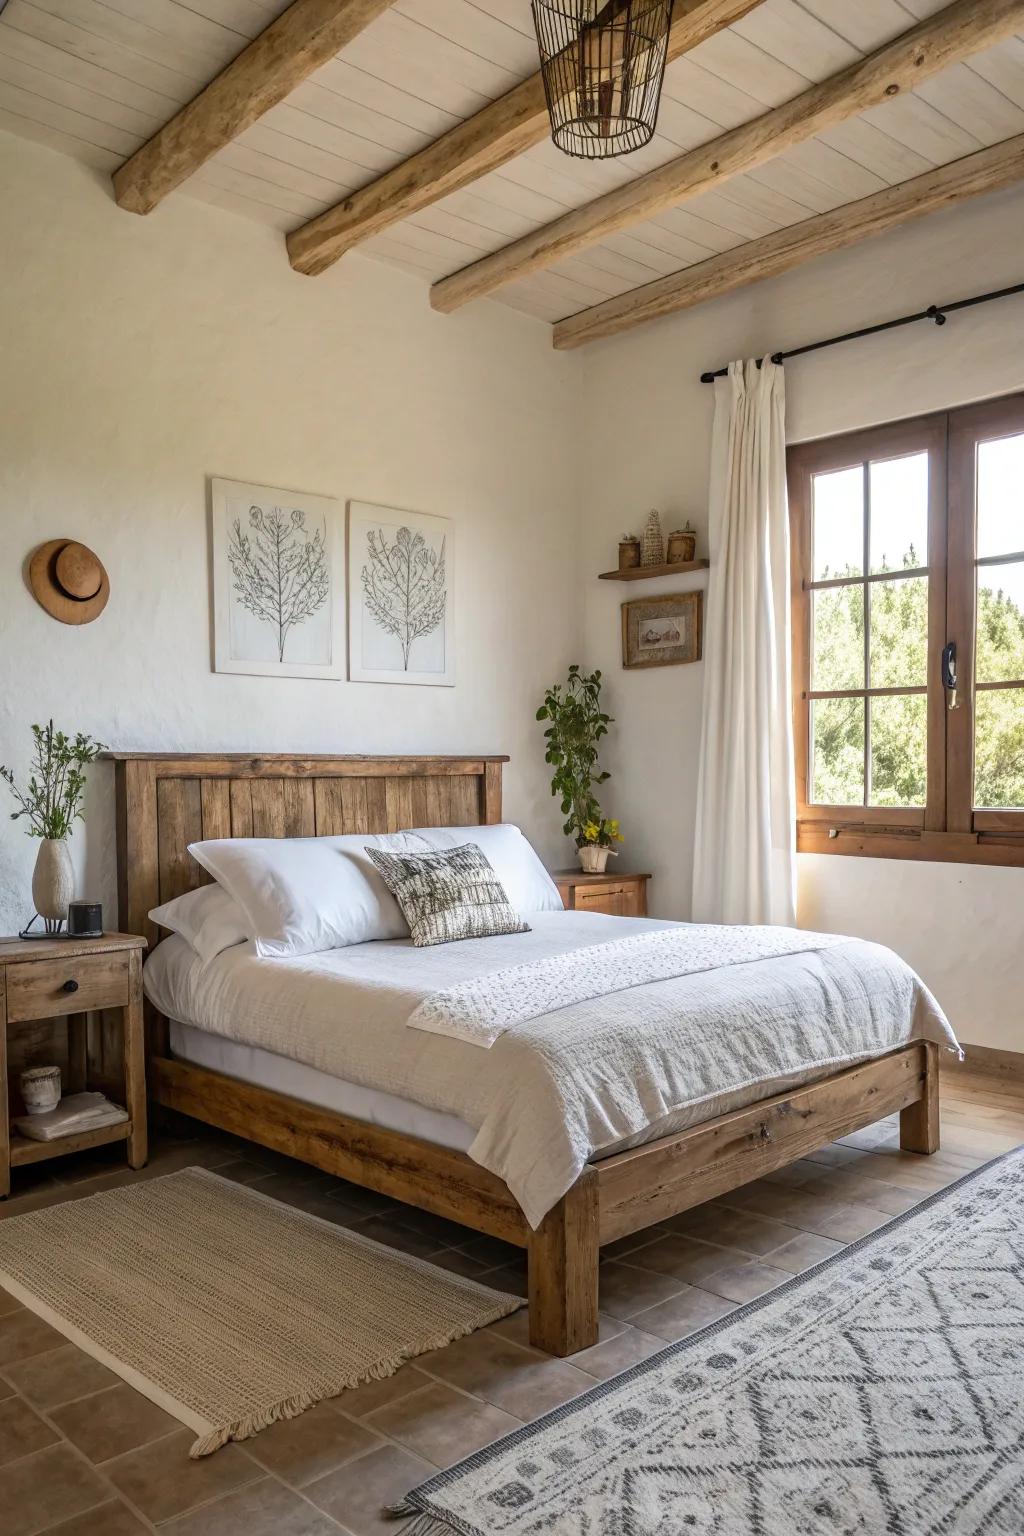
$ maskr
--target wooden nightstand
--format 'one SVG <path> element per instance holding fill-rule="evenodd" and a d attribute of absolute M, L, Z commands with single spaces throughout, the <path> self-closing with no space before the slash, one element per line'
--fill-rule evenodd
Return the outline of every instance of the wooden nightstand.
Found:
<path fill-rule="evenodd" d="M 10 1193 L 10 1169 L 123 1139 L 126 1143 L 130 1167 L 142 1167 L 148 1158 L 141 971 L 144 937 L 113 933 L 95 939 L 26 941 L 0 938 L 0 1198 Z M 26 1065 L 60 1064 L 63 1093 L 76 1093 L 95 1086 L 128 1109 L 129 1121 L 49 1141 L 34 1141 L 10 1130 L 11 1114 L 23 1114 L 17 1078 Z M 111 1013 L 120 1011 L 120 1026 Z"/>
<path fill-rule="evenodd" d="M 647 883 L 651 876 L 646 873 L 619 873 L 590 874 L 579 870 L 554 872 L 553 877 L 566 910 L 583 910 L 628 917 L 645 917 L 647 912 Z"/>

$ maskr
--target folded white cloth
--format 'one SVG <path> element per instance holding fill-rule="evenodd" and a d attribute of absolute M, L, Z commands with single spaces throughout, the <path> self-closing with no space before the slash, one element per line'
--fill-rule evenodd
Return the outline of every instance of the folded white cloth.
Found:
<path fill-rule="evenodd" d="M 33 1140 L 47 1141 L 122 1122 L 128 1119 L 127 1111 L 98 1092 L 84 1092 L 64 1097 L 55 1109 L 40 1115 L 26 1115 L 13 1120 L 14 1127 L 23 1135 Z"/>

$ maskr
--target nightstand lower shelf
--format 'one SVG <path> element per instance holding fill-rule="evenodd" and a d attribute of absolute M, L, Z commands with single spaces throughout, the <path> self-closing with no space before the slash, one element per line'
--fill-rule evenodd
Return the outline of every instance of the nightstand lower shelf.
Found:
<path fill-rule="evenodd" d="M 126 1121 L 45 1141 L 31 1139 L 13 1131 L 10 1140 L 10 1163 L 12 1167 L 32 1164 L 68 1154 L 128 1139 L 132 1131 L 132 1121 Z"/>

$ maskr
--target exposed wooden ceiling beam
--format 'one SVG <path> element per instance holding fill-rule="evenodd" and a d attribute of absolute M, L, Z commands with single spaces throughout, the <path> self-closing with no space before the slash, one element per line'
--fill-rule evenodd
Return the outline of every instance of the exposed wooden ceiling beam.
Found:
<path fill-rule="evenodd" d="M 352 247 L 497 168 L 545 138 L 551 132 L 542 77 L 539 71 L 407 160 L 291 233 L 286 241 L 292 266 L 306 275 L 322 273 Z M 753 10 L 761 0 L 676 0 L 668 47 L 668 60 L 676 59 Z"/>
<path fill-rule="evenodd" d="M 676 273 L 577 313 L 553 326 L 555 348 L 569 349 L 619 333 L 654 318 L 682 310 L 784 272 L 804 262 L 876 235 L 903 223 L 974 196 L 1024 180 L 1024 135 L 1020 135 L 867 197 L 747 243 Z"/>
<path fill-rule="evenodd" d="M 314 71 L 330 59 L 391 5 L 392 0 L 294 0 L 293 4 L 252 41 L 204 90 L 179 112 L 113 174 L 116 201 L 123 209 L 142 214 L 148 213 L 222 148 L 287 96 Z"/>
<path fill-rule="evenodd" d="M 434 284 L 431 293 L 432 307 L 445 313 L 578 252 L 614 232 L 648 218 L 767 162 L 795 145 L 906 90 L 971 55 L 1016 33 L 1024 24 L 1024 0 L 958 0 L 881 49 L 788 102 L 580 208 Z"/>

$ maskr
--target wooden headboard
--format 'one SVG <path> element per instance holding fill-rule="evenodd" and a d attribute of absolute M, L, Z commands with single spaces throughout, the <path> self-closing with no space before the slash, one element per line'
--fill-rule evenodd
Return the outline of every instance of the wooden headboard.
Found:
<path fill-rule="evenodd" d="M 119 920 L 121 931 L 144 934 L 153 946 L 163 934 L 148 919 L 150 909 L 205 882 L 208 878 L 186 851 L 190 843 L 204 839 L 231 837 L 288 837 L 391 832 L 418 826 L 494 824 L 501 820 L 502 756 L 454 757 L 394 757 L 111 753 L 115 766 L 117 821 Z"/>

